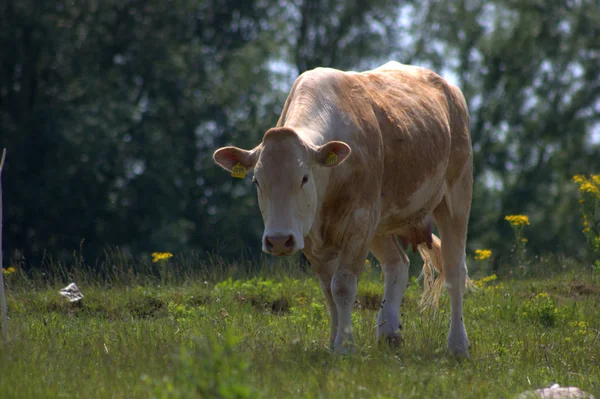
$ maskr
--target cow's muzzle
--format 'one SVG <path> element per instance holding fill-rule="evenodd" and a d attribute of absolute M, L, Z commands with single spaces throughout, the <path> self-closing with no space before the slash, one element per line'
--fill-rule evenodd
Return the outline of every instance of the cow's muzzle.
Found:
<path fill-rule="evenodd" d="M 263 251 L 270 254 L 278 256 L 285 256 L 294 254 L 298 250 L 296 245 L 296 241 L 293 235 L 289 234 L 290 235 L 281 235 L 265 236 L 263 244 Z"/>

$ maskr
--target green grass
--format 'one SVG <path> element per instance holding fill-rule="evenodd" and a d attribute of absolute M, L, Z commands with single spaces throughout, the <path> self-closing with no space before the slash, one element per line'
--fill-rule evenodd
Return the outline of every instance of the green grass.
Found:
<path fill-rule="evenodd" d="M 79 283 L 85 297 L 79 305 L 65 302 L 58 294 L 59 282 L 44 284 L 21 277 L 24 281 L 9 280 L 10 342 L 0 345 L 0 398 L 43 398 L 74 397 L 97 398 L 257 397 L 272 398 L 391 398 L 509 398 L 523 391 L 555 383 L 577 386 L 598 396 L 600 383 L 600 278 L 590 272 L 564 273 L 534 279 L 481 281 L 481 290 L 467 294 L 465 302 L 465 321 L 472 345 L 470 360 L 455 359 L 445 354 L 445 342 L 449 321 L 448 297 L 443 295 L 438 312 L 418 309 L 420 285 L 412 281 L 401 309 L 404 339 L 398 351 L 375 344 L 376 313 L 383 288 L 376 269 L 361 278 L 354 319 L 356 348 L 350 356 L 338 356 L 327 349 L 329 317 L 316 279 L 307 274 L 279 272 L 271 279 L 257 277 L 235 280 L 222 278 L 204 282 L 203 278 L 185 278 L 174 281 L 132 279 L 102 283 L 88 279 Z"/>

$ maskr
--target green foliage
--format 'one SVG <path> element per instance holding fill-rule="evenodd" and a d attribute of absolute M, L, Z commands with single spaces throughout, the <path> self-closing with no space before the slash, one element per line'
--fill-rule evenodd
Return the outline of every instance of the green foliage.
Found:
<path fill-rule="evenodd" d="M 380 308 L 383 292 L 383 281 L 377 280 L 370 280 L 366 278 L 363 278 L 360 285 L 357 294 L 356 302 L 360 308 L 369 309 L 374 309 L 378 310 Z"/>
<path fill-rule="evenodd" d="M 230 297 L 241 303 L 249 303 L 260 308 L 269 309 L 276 313 L 289 311 L 292 303 L 298 301 L 302 302 L 320 290 L 314 282 L 310 282 L 293 279 L 288 279 L 277 282 L 271 279 L 258 278 L 254 278 L 247 280 L 234 280 L 230 278 L 216 284 L 214 291 L 214 295 L 221 297 Z"/>
<path fill-rule="evenodd" d="M 146 383 L 146 387 L 151 398 L 161 399 L 180 398 L 195 398 L 238 399 L 258 397 L 255 391 L 248 382 L 248 363 L 238 355 L 237 347 L 239 340 L 232 332 L 223 335 L 221 339 L 211 336 L 194 341 L 191 348 L 187 345 L 182 346 L 173 371 L 173 377 L 165 376 L 161 380 L 156 380 L 146 374 L 140 378 Z"/>
<path fill-rule="evenodd" d="M 215 288 L 217 294 L 233 295 L 232 294 L 238 295 L 243 298 L 247 296 L 255 299 L 260 302 L 276 299 L 282 291 L 283 284 L 280 282 L 276 282 L 259 278 L 254 278 L 246 281 L 240 280 L 233 280 L 231 278 L 218 283 Z"/>
<path fill-rule="evenodd" d="M 403 344 L 398 350 L 377 346 L 375 337 L 377 310 L 358 305 L 354 311 L 355 349 L 352 355 L 338 356 L 328 350 L 329 316 L 322 294 L 314 277 L 255 278 L 208 283 L 195 279 L 181 285 L 161 286 L 149 280 L 142 285 L 112 287 L 92 282 L 79 284 L 85 296 L 80 305 L 67 304 L 57 293 L 58 286 L 47 289 L 34 283 L 15 285 L 8 292 L 8 305 L 11 318 L 10 340 L 0 349 L 0 372 L 3 398 L 76 397 L 178 398 L 317 397 L 440 397 L 455 398 L 512 397 L 523 391 L 556 383 L 565 386 L 577 386 L 591 393 L 600 392 L 600 349 L 596 342 L 600 326 L 596 311 L 600 290 L 597 276 L 580 267 L 578 271 L 536 279 L 518 280 L 487 276 L 476 281 L 479 288 L 466 294 L 464 317 L 472 344 L 470 361 L 459 361 L 444 354 L 449 315 L 448 296 L 442 296 L 438 311 L 419 311 L 417 303 L 422 287 L 413 279 L 401 308 Z M 294 302 L 289 312 L 275 313 L 261 306 L 245 306 L 236 298 L 233 286 L 244 292 L 285 292 Z M 375 278 L 359 282 L 359 292 L 376 296 L 374 287 L 383 285 Z M 161 304 L 158 311 L 150 312 L 157 302 Z"/>
<path fill-rule="evenodd" d="M 538 322 L 545 327 L 553 327 L 557 321 L 559 312 L 552 298 L 547 293 L 543 292 L 536 295 L 528 301 L 523 304 L 523 317 L 532 322 Z"/>
<path fill-rule="evenodd" d="M 302 330 L 301 339 L 310 339 L 309 337 L 320 334 L 328 328 L 329 319 L 327 316 L 324 303 L 319 302 L 312 302 L 307 306 L 296 306 L 291 308 L 288 319 L 291 325 L 296 326 L 297 331 Z"/>
<path fill-rule="evenodd" d="M 600 10 L 594 0 L 571 2 L 452 0 L 447 2 L 316 0 L 268 2 L 253 0 L 104 1 L 87 3 L 6 0 L 0 7 L 0 52 L 3 56 L 0 71 L 0 146 L 9 149 L 4 176 L 6 257 L 36 267 L 43 261 L 70 262 L 72 251 L 83 244 L 81 259 L 93 266 L 108 245 L 114 245 L 129 259 L 156 251 L 219 253 L 231 260 L 259 253 L 262 224 L 251 185 L 247 180 L 233 179 L 213 164 L 211 154 L 217 147 L 234 143 L 247 149 L 259 143 L 263 133 L 275 124 L 292 81 L 301 72 L 319 66 L 358 70 L 372 67 L 391 59 L 430 67 L 458 84 L 467 97 L 471 114 L 474 152 L 475 192 L 469 234 L 471 248 L 492 248 L 496 254 L 508 252 L 510 228 L 502 219 L 508 213 L 527 213 L 536 223 L 530 226 L 528 249 L 533 254 L 553 252 L 584 256 L 579 220 L 573 212 L 578 196 L 569 181 L 574 174 L 598 173 L 600 152 L 598 141 L 600 77 L 598 62 Z"/>
<path fill-rule="evenodd" d="M 174 302 L 170 302 L 167 304 L 169 317 L 172 321 L 180 323 L 185 323 L 193 321 L 193 318 L 197 316 L 206 314 L 206 306 L 201 305 L 199 306 L 190 306 L 187 304 L 179 304 Z"/>

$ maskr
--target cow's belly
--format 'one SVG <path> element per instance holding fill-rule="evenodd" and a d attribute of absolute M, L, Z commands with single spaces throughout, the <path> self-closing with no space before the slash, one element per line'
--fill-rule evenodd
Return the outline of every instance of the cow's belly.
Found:
<path fill-rule="evenodd" d="M 405 247 L 411 242 L 416 250 L 416 245 L 424 243 L 430 244 L 433 225 L 432 211 L 442 201 L 445 190 L 444 176 L 435 176 L 428 180 L 408 196 L 400 190 L 387 190 L 383 192 L 380 220 L 376 229 L 376 235 L 382 235 L 397 234 L 401 239 Z"/>

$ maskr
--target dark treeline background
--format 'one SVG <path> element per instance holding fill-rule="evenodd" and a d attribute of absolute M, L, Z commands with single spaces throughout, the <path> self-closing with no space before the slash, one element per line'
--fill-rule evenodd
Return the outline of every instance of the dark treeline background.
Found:
<path fill-rule="evenodd" d="M 136 256 L 153 251 L 216 251 L 231 259 L 244 251 L 259 252 L 262 223 L 250 181 L 234 179 L 212 163 L 212 151 L 229 143 L 248 148 L 258 144 L 264 132 L 276 122 L 289 88 L 299 73 L 318 66 L 362 70 L 393 60 L 430 67 L 461 87 L 470 105 L 475 156 L 475 193 L 470 229 L 470 249 L 486 247 L 501 253 L 513 244 L 510 226 L 502 219 L 506 214 L 525 213 L 533 223 L 526 230 L 530 252 L 578 255 L 585 248 L 572 174 L 600 172 L 600 9 L 598 1 L 487 0 L 414 1 L 300 0 L 120 0 L 60 1 L 0 0 L 0 146 L 9 150 L 4 173 L 4 248 L 7 259 L 17 252 L 32 260 L 46 253 L 60 259 L 79 249 L 82 238 L 87 259 L 96 259 L 108 246 L 117 246 Z"/>

